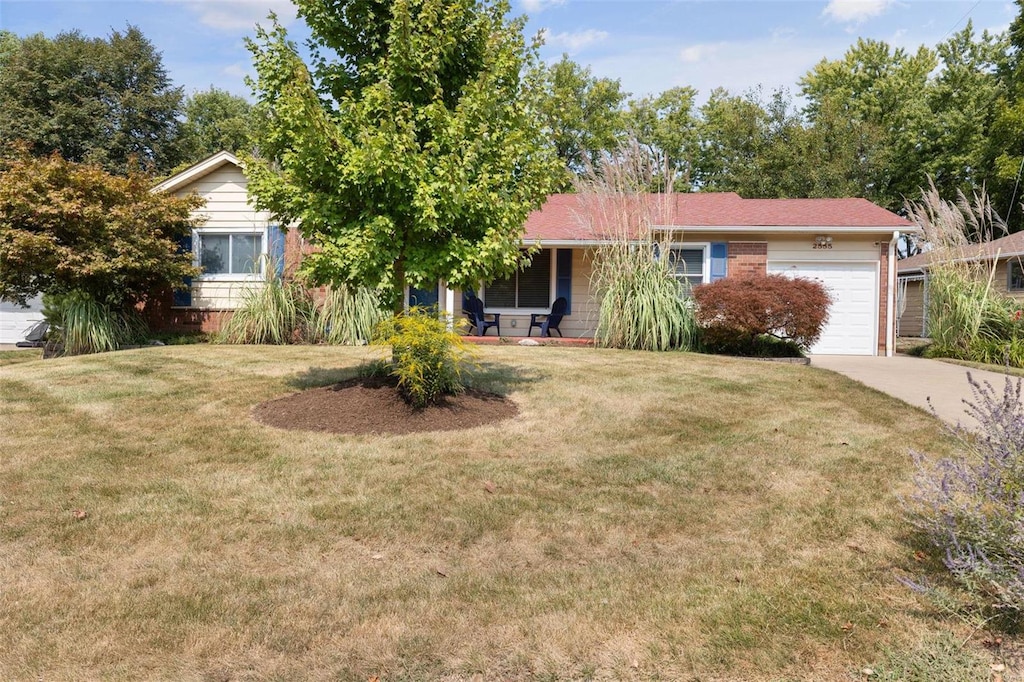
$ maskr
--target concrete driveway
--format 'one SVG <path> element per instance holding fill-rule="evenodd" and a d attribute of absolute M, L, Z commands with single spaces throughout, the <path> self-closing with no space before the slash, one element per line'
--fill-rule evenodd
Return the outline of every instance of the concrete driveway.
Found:
<path fill-rule="evenodd" d="M 812 356 L 811 366 L 837 372 L 866 385 L 930 412 L 932 406 L 941 419 L 951 424 L 961 423 L 973 429 L 978 423 L 966 414 L 964 400 L 975 402 L 967 377 L 969 371 L 975 381 L 988 382 L 1001 394 L 1007 378 L 1005 374 L 969 368 L 935 360 L 899 355 L 891 357 L 839 356 Z M 1009 378 L 1016 382 L 1016 377 Z"/>

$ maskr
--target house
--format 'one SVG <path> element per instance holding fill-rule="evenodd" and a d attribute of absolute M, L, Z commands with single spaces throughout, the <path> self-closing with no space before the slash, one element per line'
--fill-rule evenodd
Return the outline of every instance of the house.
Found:
<path fill-rule="evenodd" d="M 934 252 L 925 252 L 899 261 L 897 265 L 898 317 L 898 335 L 905 337 L 928 337 L 928 285 L 930 265 L 942 256 Z M 994 267 L 992 285 L 994 290 L 1024 302 L 1024 232 L 1018 232 L 995 240 L 966 246 L 955 258 L 971 261 L 983 261 Z"/>
<path fill-rule="evenodd" d="M 0 301 L 0 344 L 14 344 L 24 341 L 28 333 L 34 325 L 43 320 L 43 312 L 42 297 L 38 296 L 27 301 L 27 305 L 23 306 L 12 302 Z"/>
<path fill-rule="evenodd" d="M 647 195 L 639 208 L 650 218 L 656 231 L 671 238 L 674 263 L 680 276 L 693 285 L 743 273 L 784 273 L 820 279 L 831 292 L 834 300 L 827 328 L 812 353 L 883 355 L 894 353 L 895 244 L 899 232 L 915 228 L 906 220 L 863 199 L 805 199 L 775 200 L 745 199 L 734 193 Z M 267 213 L 255 211 L 247 201 L 245 176 L 238 160 L 224 151 L 164 181 L 155 190 L 183 194 L 196 190 L 208 203 L 200 210 L 206 222 L 194 230 L 191 248 L 198 264 L 206 266 L 206 272 L 191 282 L 190 290 L 172 303 L 154 307 L 151 316 L 159 326 L 213 331 L 240 302 L 243 291 L 263 280 L 259 256 L 268 255 L 287 272 L 294 268 L 306 247 L 296 230 L 280 231 Z M 501 336 L 527 336 L 531 314 L 547 312 L 554 298 L 565 296 L 570 305 L 560 327 L 565 336 L 593 337 L 599 308 L 590 283 L 594 253 L 623 229 L 615 210 L 587 205 L 576 195 L 553 195 L 526 222 L 524 244 L 540 246 L 529 267 L 507 279 L 483 286 L 476 292 L 490 312 L 501 314 Z M 408 290 L 409 303 L 436 304 L 441 311 L 460 315 L 463 293 L 438 283 L 436 288 Z"/>

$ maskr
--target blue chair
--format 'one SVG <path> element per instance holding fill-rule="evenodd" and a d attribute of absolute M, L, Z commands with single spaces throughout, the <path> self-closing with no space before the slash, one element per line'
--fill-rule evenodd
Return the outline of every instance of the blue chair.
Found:
<path fill-rule="evenodd" d="M 471 296 L 465 301 L 463 312 L 466 316 L 471 326 L 477 328 L 477 333 L 481 336 L 485 336 L 487 330 L 491 327 L 495 327 L 498 336 L 500 337 L 500 313 L 488 314 L 484 312 L 484 304 L 482 300 L 475 296 Z M 486 320 L 489 315 L 493 320 Z"/>
<path fill-rule="evenodd" d="M 531 319 L 528 331 L 528 336 L 532 335 L 532 328 L 536 327 L 540 328 L 540 337 L 549 337 L 552 329 L 559 333 L 559 337 L 563 336 L 559 328 L 559 325 L 564 316 L 569 303 L 565 297 L 559 297 L 553 303 L 551 307 L 551 312 L 547 314 L 531 314 Z"/>

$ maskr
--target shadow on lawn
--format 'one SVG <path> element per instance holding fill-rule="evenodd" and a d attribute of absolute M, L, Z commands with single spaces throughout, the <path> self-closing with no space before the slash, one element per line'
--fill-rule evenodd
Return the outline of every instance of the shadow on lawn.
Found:
<path fill-rule="evenodd" d="M 468 387 L 502 396 L 506 396 L 517 388 L 546 379 L 548 375 L 533 368 L 526 368 L 497 363 L 476 363 L 464 374 L 465 382 Z M 312 367 L 289 378 L 286 383 L 291 387 L 300 390 L 304 390 L 337 384 L 366 374 L 367 365 L 332 368 L 322 367 Z"/>

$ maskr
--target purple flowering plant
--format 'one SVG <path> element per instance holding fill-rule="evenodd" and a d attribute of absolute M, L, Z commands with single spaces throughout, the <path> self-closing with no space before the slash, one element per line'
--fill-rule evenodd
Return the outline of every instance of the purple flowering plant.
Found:
<path fill-rule="evenodd" d="M 960 424 L 949 429 L 957 445 L 957 454 L 935 460 L 920 453 L 912 453 L 916 468 L 915 491 L 905 502 L 910 521 L 937 551 L 953 579 L 970 593 L 983 609 L 1016 623 L 1024 611 L 1024 407 L 1022 403 L 1022 380 L 1007 378 L 1002 392 L 987 382 L 978 382 L 968 373 L 974 401 L 965 401 L 967 414 L 975 418 L 980 426 L 975 431 Z"/>

